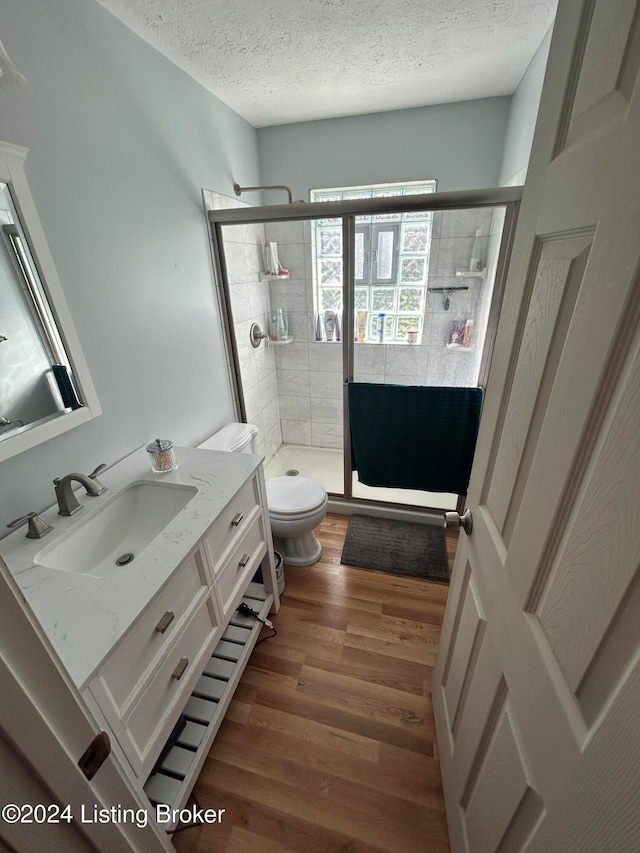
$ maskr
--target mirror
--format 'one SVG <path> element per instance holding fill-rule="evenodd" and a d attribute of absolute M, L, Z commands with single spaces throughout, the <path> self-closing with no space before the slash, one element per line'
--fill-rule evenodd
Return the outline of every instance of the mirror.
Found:
<path fill-rule="evenodd" d="M 24 174 L 25 149 L 0 142 L 0 461 L 78 425 L 100 414 L 99 405 L 33 203 Z"/>

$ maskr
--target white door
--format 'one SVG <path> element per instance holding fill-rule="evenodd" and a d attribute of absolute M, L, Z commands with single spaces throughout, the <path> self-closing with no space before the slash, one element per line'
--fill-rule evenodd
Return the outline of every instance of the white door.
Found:
<path fill-rule="evenodd" d="M 525 850 L 529 853 L 636 853 L 640 848 L 640 90 L 640 4 L 635 0 L 560 0 L 528 175 L 514 245 L 468 499 L 474 522 L 472 536 L 461 534 L 432 692 L 452 850 L 487 853 Z"/>

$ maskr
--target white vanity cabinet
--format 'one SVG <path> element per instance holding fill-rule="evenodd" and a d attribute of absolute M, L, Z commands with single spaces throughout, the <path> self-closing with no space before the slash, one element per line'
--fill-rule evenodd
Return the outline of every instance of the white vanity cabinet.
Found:
<path fill-rule="evenodd" d="M 206 662 L 223 631 L 221 615 L 210 585 L 202 551 L 200 547 L 173 575 L 166 586 L 143 613 L 90 682 L 87 688 L 100 709 L 137 777 L 145 779 L 149 774 L 186 701 Z"/>
<path fill-rule="evenodd" d="M 89 683 L 87 689 L 108 723 L 137 778 L 146 780 L 222 635 L 257 569 L 271 550 L 263 498 L 260 468 L 223 509 L 192 553 L 176 571 L 131 627 Z"/>
<path fill-rule="evenodd" d="M 79 491 L 82 510 L 70 517 L 59 516 L 55 505 L 41 515 L 54 528 L 47 542 L 26 539 L 21 531 L 2 540 L 3 556 L 68 675 L 83 696 L 99 727 L 109 734 L 116 760 L 141 798 L 180 809 L 186 802 L 262 627 L 256 619 L 240 614 L 237 609 L 242 599 L 263 619 L 280 607 L 261 458 L 253 455 L 176 447 L 177 468 L 160 476 L 152 474 L 144 445 L 101 475 L 106 495 L 88 499 Z M 147 484 L 188 487 L 189 500 L 177 508 L 174 517 L 124 565 L 100 563 L 99 574 L 90 565 L 50 566 L 44 558 L 51 548 L 72 540 L 85 523 L 100 531 L 100 518 L 110 518 L 107 508 L 133 485 Z M 133 527 L 154 508 L 153 502 L 122 522 Z M 263 583 L 252 582 L 258 567 L 262 568 Z M 150 490 L 139 489 L 140 500 L 149 500 Z M 185 726 L 177 736 L 177 724 Z"/>

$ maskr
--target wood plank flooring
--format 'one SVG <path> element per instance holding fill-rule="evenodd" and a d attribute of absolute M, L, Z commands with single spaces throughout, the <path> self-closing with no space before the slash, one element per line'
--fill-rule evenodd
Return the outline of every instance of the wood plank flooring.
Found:
<path fill-rule="evenodd" d="M 239 853 L 448 853 L 449 847 L 429 690 L 448 586 L 340 565 L 340 558 L 349 517 L 329 513 L 317 533 L 323 545 L 323 558 L 312 567 L 285 567 L 286 588 L 279 614 L 273 620 L 279 635 L 255 648 L 193 792 L 202 808 L 225 808 L 222 822 L 177 833 L 173 841 L 179 853 L 204 853 L 208 851 Z M 446 534 L 451 567 L 458 536 Z"/>

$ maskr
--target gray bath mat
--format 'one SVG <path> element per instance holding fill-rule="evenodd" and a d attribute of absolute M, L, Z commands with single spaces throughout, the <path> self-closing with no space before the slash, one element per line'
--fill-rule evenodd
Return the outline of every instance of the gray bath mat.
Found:
<path fill-rule="evenodd" d="M 352 516 L 347 533 L 341 558 L 343 564 L 449 583 L 448 561 L 444 528 L 356 514 Z"/>

